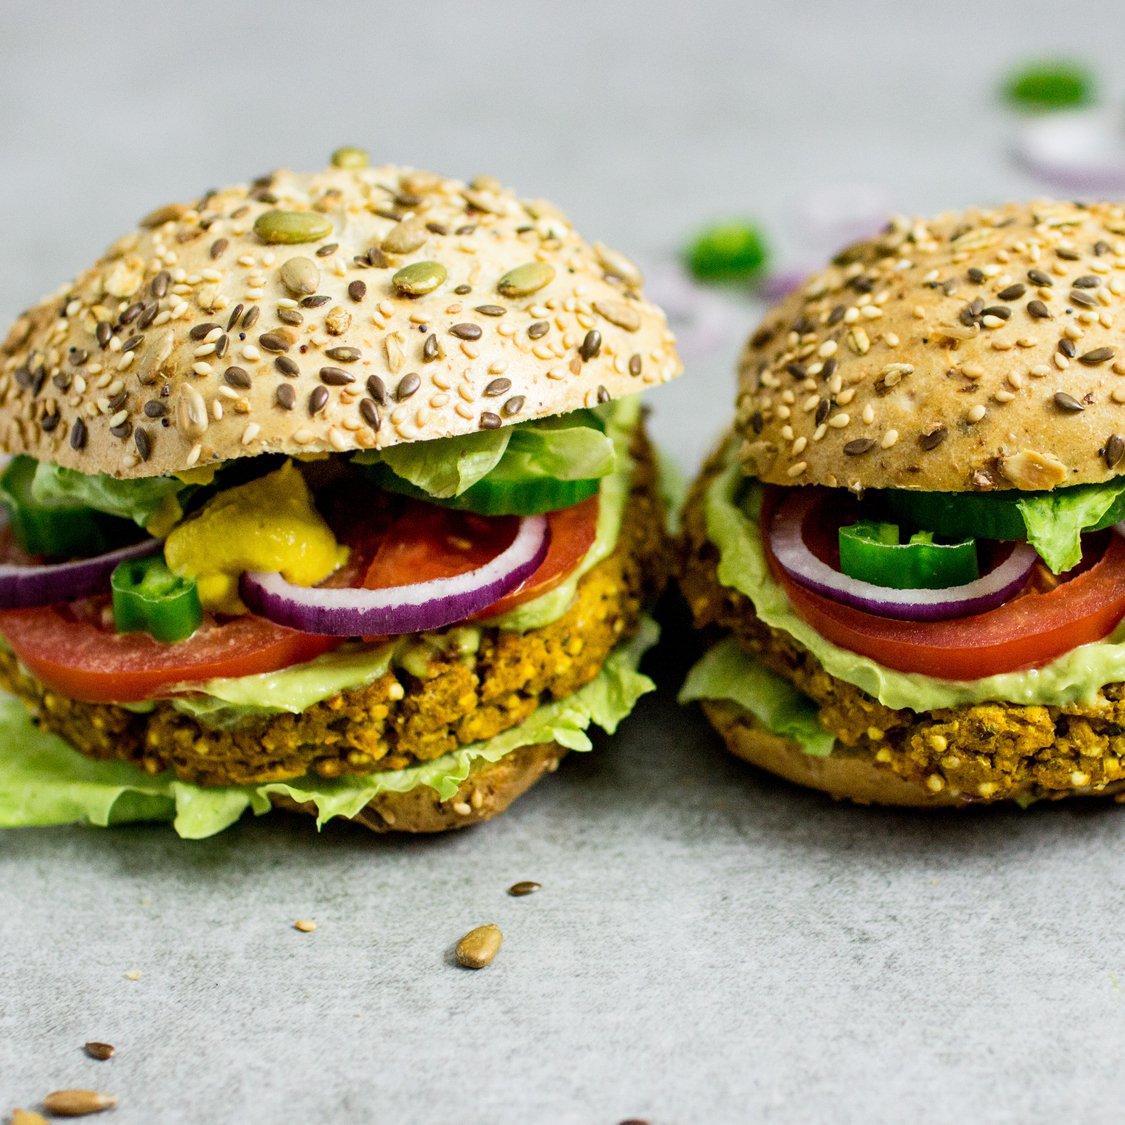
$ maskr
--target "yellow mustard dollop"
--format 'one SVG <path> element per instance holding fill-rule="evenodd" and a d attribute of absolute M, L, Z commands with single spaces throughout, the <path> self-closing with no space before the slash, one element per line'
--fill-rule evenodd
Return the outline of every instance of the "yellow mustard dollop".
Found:
<path fill-rule="evenodd" d="M 294 464 L 288 461 L 278 470 L 252 482 L 220 492 L 202 508 L 199 514 L 176 527 L 165 541 L 165 558 L 172 572 L 195 579 L 204 609 L 225 613 L 245 613 L 247 609 L 238 596 L 238 579 L 245 570 L 280 572 L 286 580 L 300 586 L 315 585 L 347 560 L 348 550 L 338 544 L 331 530 L 315 508 L 306 483 Z"/>

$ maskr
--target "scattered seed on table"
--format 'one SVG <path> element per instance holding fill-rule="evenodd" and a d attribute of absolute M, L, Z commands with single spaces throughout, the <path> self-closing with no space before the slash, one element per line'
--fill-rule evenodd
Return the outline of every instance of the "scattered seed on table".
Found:
<path fill-rule="evenodd" d="M 118 1105 L 118 1099 L 114 1096 L 87 1089 L 69 1089 L 52 1092 L 43 1099 L 42 1106 L 47 1113 L 56 1116 L 83 1116 L 98 1113 Z"/>
<path fill-rule="evenodd" d="M 303 933 L 311 933 L 317 929 L 317 924 L 314 920 L 301 918 L 297 920 L 293 923 L 293 928 Z"/>
<path fill-rule="evenodd" d="M 84 1052 L 91 1058 L 100 1061 L 104 1061 L 113 1057 L 115 1053 L 115 1047 L 107 1043 L 96 1041 L 89 1041 L 84 1044 Z"/>
<path fill-rule="evenodd" d="M 528 881 L 517 882 L 508 888 L 508 895 L 515 897 L 523 897 L 534 893 L 541 889 L 541 884 L 535 881 Z"/>
<path fill-rule="evenodd" d="M 457 944 L 455 952 L 457 961 L 461 966 L 472 969 L 481 969 L 490 964 L 500 950 L 503 936 L 498 926 L 494 924 L 487 924 L 476 928 L 463 936 Z"/>
<path fill-rule="evenodd" d="M 48 1125 L 47 1119 L 38 1113 L 32 1111 L 28 1111 L 20 1108 L 15 1108 L 10 1117 L 10 1125 Z"/>

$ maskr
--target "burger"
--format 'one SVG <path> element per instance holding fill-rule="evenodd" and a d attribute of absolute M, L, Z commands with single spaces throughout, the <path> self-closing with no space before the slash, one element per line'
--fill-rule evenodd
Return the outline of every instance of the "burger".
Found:
<path fill-rule="evenodd" d="M 684 683 L 683 699 L 698 699 L 733 753 L 784 778 L 859 802 L 935 806 L 1117 793 L 1125 786 L 1125 539 L 1125 207 L 1048 201 L 891 222 L 879 238 L 845 249 L 828 266 L 769 312 L 742 352 L 735 424 L 701 473 L 686 508 L 678 574 L 696 624 L 714 642 Z"/>
<path fill-rule="evenodd" d="M 637 394 L 681 370 L 663 315 L 642 297 L 640 272 L 622 253 L 583 241 L 551 203 L 519 199 L 489 176 L 465 183 L 421 170 L 372 165 L 361 150 L 344 149 L 318 174 L 280 172 L 153 211 L 77 279 L 17 319 L 0 350 L 0 445 L 11 458 L 0 482 L 7 517 L 0 570 L 0 684 L 13 696 L 0 705 L 0 825 L 170 819 L 182 836 L 204 836 L 273 805 L 357 821 L 373 829 L 431 832 L 491 818 L 573 750 L 589 749 L 591 723 L 611 732 L 651 684 L 636 668 L 655 631 L 645 614 L 671 567 L 663 500 Z"/>

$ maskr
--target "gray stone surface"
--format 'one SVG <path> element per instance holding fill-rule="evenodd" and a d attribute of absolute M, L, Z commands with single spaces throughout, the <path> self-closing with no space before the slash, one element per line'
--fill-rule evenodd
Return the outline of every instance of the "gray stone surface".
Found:
<path fill-rule="evenodd" d="M 687 643 L 679 637 L 657 659 L 666 697 L 648 700 L 617 737 L 565 766 L 493 826 L 438 840 L 386 840 L 277 814 L 194 844 L 161 829 L 11 831 L 0 836 L 0 1113 L 63 1086 L 93 1086 L 119 1095 L 116 1122 L 582 1122 L 990 1122 L 1119 1121 L 1124 1093 L 1123 812 L 1112 805 L 928 816 L 846 808 L 755 774 L 725 756 L 699 716 L 670 702 Z M 1013 7 L 942 3 L 460 4 L 75 4 L 0 2 L 0 321 L 56 286 L 152 205 L 279 164 L 315 167 L 337 143 L 367 144 L 380 158 L 502 177 L 527 193 L 555 197 L 584 230 L 658 265 L 693 226 L 724 212 L 757 214 L 794 261 L 814 250 L 795 217 L 801 195 L 819 186 L 873 184 L 897 209 L 924 210 L 1038 191 L 1004 156 L 1012 124 L 993 97 L 997 76 L 1012 59 L 1068 51 L 1098 62 L 1110 93 L 1120 97 L 1123 32 L 1116 3 L 1092 1 L 1073 13 L 1039 0 Z M 692 468 L 727 416 L 737 340 L 759 312 L 751 303 L 719 305 L 711 347 L 693 346 L 687 377 L 652 396 L 656 430 L 673 456 Z M 506 944 L 491 968 L 470 974 L 450 962 L 455 939 L 486 920 L 502 926 Z M 86 1060 L 80 1045 L 92 1037 L 118 1045 L 112 1062 Z M 504 888 L 529 877 L 544 884 L 539 895 L 512 900 Z M 290 928 L 298 916 L 319 922 L 311 935 Z"/>

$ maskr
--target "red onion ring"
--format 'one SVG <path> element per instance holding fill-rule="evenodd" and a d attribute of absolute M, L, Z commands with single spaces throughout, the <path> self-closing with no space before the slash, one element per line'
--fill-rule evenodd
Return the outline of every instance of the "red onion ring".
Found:
<path fill-rule="evenodd" d="M 163 541 L 151 538 L 102 555 L 55 564 L 27 565 L 0 562 L 0 609 L 32 608 L 76 600 L 104 592 L 108 589 L 110 575 L 119 563 L 153 554 L 161 549 Z"/>
<path fill-rule="evenodd" d="M 381 589 L 302 587 L 288 583 L 279 573 L 245 572 L 240 579 L 240 596 L 253 611 L 274 622 L 303 632 L 339 636 L 388 636 L 432 630 L 463 621 L 485 609 L 518 586 L 537 569 L 548 552 L 549 532 L 546 517 L 540 515 L 522 518 L 513 542 L 486 564 L 458 576 Z"/>
<path fill-rule="evenodd" d="M 793 580 L 826 597 L 869 613 L 896 619 L 926 621 L 965 616 L 994 608 L 1010 598 L 1025 585 L 1037 559 L 1036 552 L 1026 543 L 1018 543 L 1001 563 L 988 573 L 970 583 L 941 589 L 916 589 L 900 590 L 854 579 L 833 568 L 815 555 L 805 542 L 803 531 L 806 521 L 824 508 L 825 494 L 799 489 L 780 504 L 771 521 L 768 530 L 770 547 L 778 563 Z"/>

